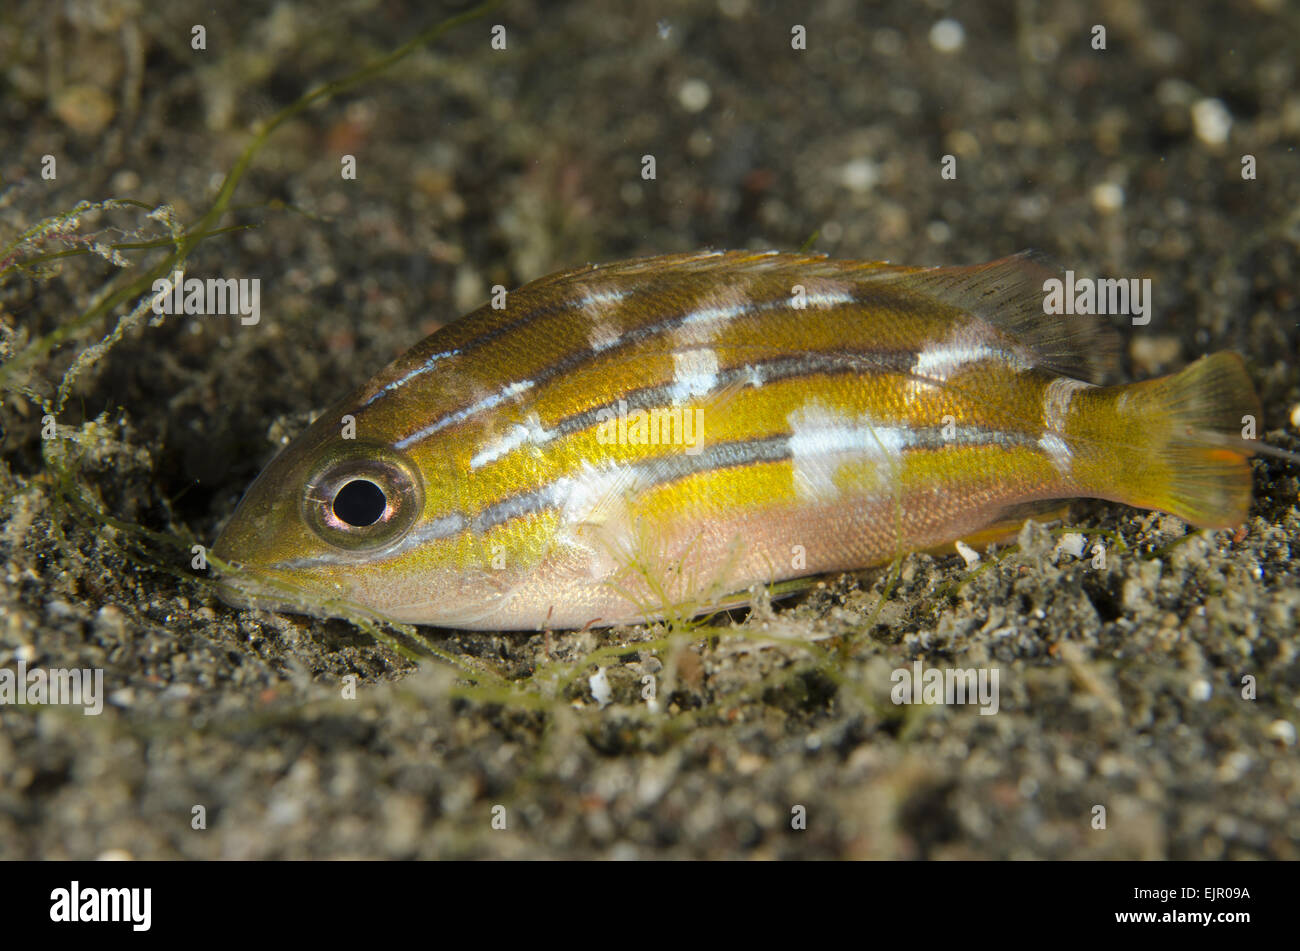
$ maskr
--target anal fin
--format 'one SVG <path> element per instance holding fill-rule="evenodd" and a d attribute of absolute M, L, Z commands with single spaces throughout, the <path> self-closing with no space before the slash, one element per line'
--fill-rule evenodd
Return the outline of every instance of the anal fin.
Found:
<path fill-rule="evenodd" d="M 1039 522 L 1061 521 L 1067 518 L 1070 502 L 1057 499 L 1020 504 L 1010 507 L 1001 514 L 996 521 L 983 528 L 959 539 L 979 553 L 989 545 L 1009 542 L 1017 537 L 1024 523 L 1031 518 Z M 925 550 L 928 555 L 950 555 L 954 552 L 953 542 Z"/>

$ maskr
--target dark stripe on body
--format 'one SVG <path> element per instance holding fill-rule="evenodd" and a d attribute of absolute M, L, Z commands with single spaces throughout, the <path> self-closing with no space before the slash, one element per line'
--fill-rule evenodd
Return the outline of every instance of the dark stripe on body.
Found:
<path fill-rule="evenodd" d="M 694 456 L 681 451 L 617 465 L 618 469 L 628 472 L 629 484 L 642 491 L 663 486 L 699 473 L 793 459 L 789 434 L 784 433 L 748 440 L 738 440 L 706 447 Z M 944 426 L 911 429 L 905 452 L 989 446 L 1005 448 L 1037 448 L 1036 440 L 1024 434 L 970 427 L 959 427 L 953 439 L 943 436 Z M 564 480 L 574 481 L 574 476 L 563 476 L 548 484 L 504 499 L 485 508 L 471 520 L 472 530 L 482 532 L 515 518 L 539 513 L 563 505 L 563 500 L 552 499 L 556 482 Z"/>
<path fill-rule="evenodd" d="M 605 348 L 584 347 L 571 352 L 527 378 L 502 381 L 497 391 L 524 382 L 530 383 L 529 390 L 534 390 L 565 374 L 625 347 L 633 347 L 658 336 L 666 335 L 689 324 L 694 316 L 709 308 L 697 308 L 679 312 L 661 321 L 632 328 L 622 333 L 615 344 Z M 403 448 L 423 440 L 453 422 L 462 422 L 476 414 L 461 415 L 473 402 L 461 405 L 430 423 L 396 441 Z M 775 300 L 748 300 L 743 302 L 743 308 L 730 319 L 735 320 L 760 312 L 791 308 L 789 294 Z M 832 307 L 818 308 L 815 312 L 821 320 L 844 308 L 872 312 L 879 304 L 878 297 L 864 297 L 855 293 L 850 301 Z M 681 345 L 665 353 L 682 352 L 701 348 Z M 736 345 L 710 348 L 716 351 L 736 350 Z M 912 350 L 907 352 L 913 361 L 918 351 Z M 754 349 L 762 349 L 771 345 L 754 344 Z M 490 409 L 500 404 L 493 403 L 483 408 Z"/>

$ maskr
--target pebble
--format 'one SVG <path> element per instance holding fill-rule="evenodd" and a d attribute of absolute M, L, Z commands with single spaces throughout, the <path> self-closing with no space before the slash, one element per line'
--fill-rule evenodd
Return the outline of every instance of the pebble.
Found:
<path fill-rule="evenodd" d="M 73 606 L 62 600 L 55 600 L 48 603 L 46 607 L 47 613 L 54 617 L 76 617 L 78 613 Z"/>
<path fill-rule="evenodd" d="M 135 692 L 133 687 L 125 687 L 111 693 L 108 698 L 109 702 L 117 707 L 127 708 L 131 707 L 135 701 Z"/>
<path fill-rule="evenodd" d="M 711 91 L 709 85 L 701 79 L 689 79 L 682 83 L 678 90 L 678 99 L 683 108 L 690 113 L 698 113 L 704 110 L 711 100 Z"/>
<path fill-rule="evenodd" d="M 1134 338 L 1129 348 L 1136 370 L 1146 375 L 1158 375 L 1171 367 L 1178 359 L 1182 351 L 1182 344 L 1180 338 L 1170 335 L 1141 335 Z"/>
<path fill-rule="evenodd" d="M 953 53 L 961 49 L 964 44 L 964 29 L 960 22 L 950 18 L 945 18 L 935 23 L 930 30 L 929 39 L 932 46 L 941 53 Z"/>
<path fill-rule="evenodd" d="M 877 184 L 880 178 L 878 168 L 875 163 L 866 158 L 856 158 L 845 164 L 840 171 L 840 178 L 843 185 L 852 191 L 861 193 L 868 191 Z"/>
<path fill-rule="evenodd" d="M 1091 195 L 1092 204 L 1097 211 L 1107 214 L 1112 214 L 1123 208 L 1125 197 L 1124 189 L 1118 184 L 1106 182 L 1095 185 L 1092 190 Z"/>
<path fill-rule="evenodd" d="M 1270 736 L 1287 746 L 1295 746 L 1297 741 L 1297 731 L 1295 726 L 1289 721 L 1282 719 L 1275 719 L 1269 726 L 1268 731 Z"/>
<path fill-rule="evenodd" d="M 612 691 L 605 668 L 601 667 L 588 680 L 593 697 L 602 708 L 612 701 Z"/>
<path fill-rule="evenodd" d="M 972 568 L 981 561 L 979 554 L 971 547 L 959 539 L 955 544 L 956 551 L 962 558 L 968 568 Z"/>
<path fill-rule="evenodd" d="M 1213 147 L 1220 146 L 1227 142 L 1233 119 L 1225 104 L 1217 98 L 1203 98 L 1193 104 L 1191 112 L 1194 129 L 1197 137 L 1203 144 Z"/>
<path fill-rule="evenodd" d="M 1073 532 L 1062 535 L 1056 545 L 1055 551 L 1069 555 L 1075 558 L 1081 557 L 1085 551 L 1087 539 L 1083 534 Z"/>
<path fill-rule="evenodd" d="M 1252 761 L 1250 755 L 1243 751 L 1237 750 L 1226 755 L 1217 770 L 1217 776 L 1220 781 L 1231 782 L 1238 780 L 1249 770 Z"/>
<path fill-rule="evenodd" d="M 90 137 L 100 134 L 112 119 L 115 113 L 115 104 L 107 94 L 95 86 L 81 84 L 68 87 L 56 96 L 53 109 L 62 122 L 79 135 Z"/>

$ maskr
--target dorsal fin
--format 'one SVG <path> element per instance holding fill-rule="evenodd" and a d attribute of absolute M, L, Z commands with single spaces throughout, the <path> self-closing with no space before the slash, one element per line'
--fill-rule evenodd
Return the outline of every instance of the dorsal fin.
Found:
<path fill-rule="evenodd" d="M 978 265 L 930 268 L 898 276 L 901 286 L 969 313 L 1014 341 L 1030 358 L 1034 366 L 1093 383 L 1099 383 L 1116 369 L 1119 351 L 1119 334 L 1100 316 L 1052 314 L 1044 313 L 1044 282 L 1059 275 L 1043 255 L 1033 251 L 1023 252 Z"/>

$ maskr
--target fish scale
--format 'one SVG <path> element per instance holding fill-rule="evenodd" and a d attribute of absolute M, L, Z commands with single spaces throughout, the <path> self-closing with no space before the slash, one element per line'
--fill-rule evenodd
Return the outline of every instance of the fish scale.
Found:
<path fill-rule="evenodd" d="M 1238 524 L 1249 505 L 1249 457 L 1259 447 L 1239 437 L 1242 416 L 1260 411 L 1240 357 L 1217 353 L 1170 377 L 1122 386 L 1097 386 L 1114 361 L 1116 334 L 1098 319 L 1044 315 L 1042 285 L 1052 272 L 1026 253 L 972 267 L 920 268 L 778 253 L 714 252 L 651 258 L 568 271 L 533 282 L 433 334 L 319 418 L 259 475 L 216 543 L 217 555 L 240 565 L 228 595 L 238 603 L 278 603 L 255 583 L 260 576 L 299 592 L 290 608 L 320 613 L 340 599 L 396 620 L 495 629 L 608 625 L 741 603 L 753 585 L 870 566 L 904 553 L 1012 531 L 1023 517 L 1082 495 L 1163 510 L 1208 528 Z M 375 514 L 354 505 L 361 483 L 378 489 Z M 344 439 L 339 420 L 354 418 L 356 440 Z"/>

